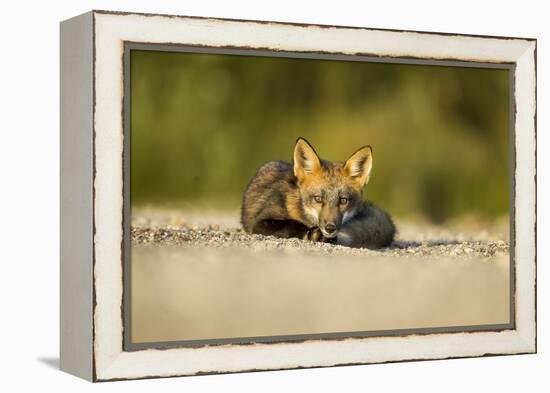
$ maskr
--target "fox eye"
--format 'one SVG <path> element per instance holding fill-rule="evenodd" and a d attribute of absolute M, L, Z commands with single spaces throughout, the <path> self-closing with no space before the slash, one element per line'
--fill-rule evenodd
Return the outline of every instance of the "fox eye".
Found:
<path fill-rule="evenodd" d="M 339 201 L 340 205 L 344 205 L 343 206 L 348 204 L 349 200 L 349 198 L 344 197 L 340 197 Z"/>
<path fill-rule="evenodd" d="M 322 203 L 323 199 L 322 200 L 322 196 L 314 196 L 314 199 L 316 203 Z"/>

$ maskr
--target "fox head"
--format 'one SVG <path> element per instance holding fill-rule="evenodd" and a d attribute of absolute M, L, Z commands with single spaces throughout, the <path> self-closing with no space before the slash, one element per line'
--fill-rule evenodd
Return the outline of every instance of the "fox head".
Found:
<path fill-rule="evenodd" d="M 337 236 L 340 229 L 345 222 L 352 217 L 362 200 L 362 191 L 369 179 L 372 166 L 372 150 L 370 146 L 363 146 L 355 152 L 344 162 L 331 162 L 320 159 L 312 146 L 304 138 L 298 138 L 294 149 L 293 162 L 293 167 L 300 193 L 302 209 L 305 215 L 306 224 L 311 227 L 318 227 L 326 238 L 332 238 Z"/>

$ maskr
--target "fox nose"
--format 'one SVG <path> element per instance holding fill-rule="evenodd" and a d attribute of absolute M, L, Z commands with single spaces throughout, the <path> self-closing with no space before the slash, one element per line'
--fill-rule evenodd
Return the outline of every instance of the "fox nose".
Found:
<path fill-rule="evenodd" d="M 325 227 L 326 232 L 330 233 L 334 233 L 336 230 L 336 226 L 334 224 L 328 223 L 330 224 L 326 224 Z"/>

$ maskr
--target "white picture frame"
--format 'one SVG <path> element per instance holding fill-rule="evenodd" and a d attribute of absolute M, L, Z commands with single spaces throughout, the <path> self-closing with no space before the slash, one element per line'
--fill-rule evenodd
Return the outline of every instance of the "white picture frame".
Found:
<path fill-rule="evenodd" d="M 536 39 L 493 37 L 296 24 L 98 11 L 92 11 L 61 23 L 61 369 L 91 381 L 99 381 L 328 366 L 531 353 L 536 349 Z M 312 339 L 299 342 L 262 343 L 124 350 L 124 201 L 127 190 L 124 186 L 124 155 L 128 153 L 124 143 L 124 79 L 125 43 L 138 43 L 232 50 L 259 50 L 298 55 L 368 56 L 371 61 L 440 64 L 463 62 L 467 63 L 506 64 L 513 68 L 514 138 L 511 154 L 514 167 L 511 251 L 513 261 L 513 322 L 509 328 L 490 331 L 444 332 L 330 339 Z"/>

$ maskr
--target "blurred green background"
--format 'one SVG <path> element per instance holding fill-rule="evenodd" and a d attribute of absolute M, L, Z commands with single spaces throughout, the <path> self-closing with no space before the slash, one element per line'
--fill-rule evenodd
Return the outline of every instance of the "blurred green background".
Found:
<path fill-rule="evenodd" d="M 509 214 L 509 70 L 495 69 L 410 65 L 184 53 L 131 50 L 131 201 L 134 206 L 167 206 L 226 209 L 239 207 L 242 193 L 248 181 L 263 162 L 276 159 L 291 161 L 294 142 L 299 135 L 307 138 L 324 159 L 343 161 L 361 145 L 370 144 L 374 150 L 373 172 L 364 196 L 399 217 L 424 217 L 436 223 L 466 215 L 489 219 Z"/>

